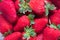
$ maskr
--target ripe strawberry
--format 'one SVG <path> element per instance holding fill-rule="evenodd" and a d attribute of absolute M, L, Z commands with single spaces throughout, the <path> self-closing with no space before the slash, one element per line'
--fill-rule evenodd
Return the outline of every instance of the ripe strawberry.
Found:
<path fill-rule="evenodd" d="M 35 30 L 38 34 L 39 33 L 44 29 L 48 22 L 48 19 L 46 18 L 38 18 L 40 19 L 36 19 L 35 18 L 34 23 L 32 26 Z"/>
<path fill-rule="evenodd" d="M 43 40 L 60 40 L 59 37 L 60 39 L 60 30 L 52 28 L 51 29 L 52 25 L 51 27 L 47 27 L 44 31 L 43 38 Z M 53 27 L 54 27 L 54 26 L 53 25 Z"/>
<path fill-rule="evenodd" d="M 30 21 L 28 17 L 29 16 L 23 15 L 24 16 L 20 17 L 15 27 L 14 26 L 14 31 L 20 31 L 24 29 L 24 27 L 29 26 L 30 25 Z"/>
<path fill-rule="evenodd" d="M 12 26 L 5 20 L 1 14 L 0 15 L 0 32 L 3 33 L 7 32 L 12 30 Z"/>
<path fill-rule="evenodd" d="M 14 5 L 15 4 L 11 1 L 1 1 L 0 4 L 0 11 L 8 21 L 12 23 L 15 22 L 17 17 L 16 12 Z"/>
<path fill-rule="evenodd" d="M 45 11 L 44 5 L 45 7 L 44 2 L 44 0 L 30 0 L 29 5 L 34 12 L 37 12 L 35 13 L 39 15 L 44 13 Z M 37 5 L 36 6 L 36 4 L 37 4 Z"/>
<path fill-rule="evenodd" d="M 60 22 L 60 10 L 56 10 L 51 13 L 54 13 L 50 16 L 50 20 L 52 24 L 59 25 L 60 24 L 59 20 Z"/>
<path fill-rule="evenodd" d="M 4 40 L 21 40 L 21 33 L 19 32 L 15 32 L 5 37 Z"/>
<path fill-rule="evenodd" d="M 19 10 L 19 7 L 20 1 L 18 0 L 15 1 L 15 6 L 16 10 Z"/>
<path fill-rule="evenodd" d="M 30 38 L 30 40 L 43 40 L 43 34 L 39 34 L 39 35 L 33 38 Z"/>

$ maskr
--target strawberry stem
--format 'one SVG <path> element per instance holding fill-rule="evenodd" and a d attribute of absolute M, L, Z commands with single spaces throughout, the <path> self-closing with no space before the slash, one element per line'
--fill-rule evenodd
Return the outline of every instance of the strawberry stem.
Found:
<path fill-rule="evenodd" d="M 6 36 L 12 33 L 9 29 L 8 32 L 6 32 L 2 35 Z"/>
<path fill-rule="evenodd" d="M 30 20 L 30 24 L 31 23 L 30 25 L 35 24 L 34 23 L 34 19 L 35 15 L 31 14 L 28 15 L 28 16 Z"/>

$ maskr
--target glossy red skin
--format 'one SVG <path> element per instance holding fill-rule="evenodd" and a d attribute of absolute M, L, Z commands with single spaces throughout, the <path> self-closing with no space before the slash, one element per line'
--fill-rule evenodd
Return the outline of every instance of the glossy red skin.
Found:
<path fill-rule="evenodd" d="M 19 32 L 15 32 L 5 37 L 4 40 L 21 40 L 21 33 Z"/>
<path fill-rule="evenodd" d="M 56 10 L 52 13 L 54 14 L 50 16 L 50 19 L 51 23 L 52 23 L 56 25 L 60 24 L 59 20 L 60 22 L 60 10 Z"/>
<path fill-rule="evenodd" d="M 29 16 L 23 15 L 24 16 L 20 17 L 15 27 L 14 26 L 14 31 L 20 31 L 24 29 L 24 27 L 29 26 L 30 25 L 30 21 L 28 17 Z"/>
<path fill-rule="evenodd" d="M 47 27 L 44 31 L 43 38 L 44 36 L 43 40 L 58 40 L 58 39 L 60 36 L 60 30 Z"/>
<path fill-rule="evenodd" d="M 4 16 L 8 21 L 12 23 L 15 22 L 17 17 L 15 7 L 13 2 L 11 1 L 3 1 L 1 2 L 0 3 L 0 10 Z"/>
<path fill-rule="evenodd" d="M 58 8 L 60 8 L 60 4 L 59 6 L 60 3 L 60 0 L 56 1 L 58 0 L 49 0 Z"/>
<path fill-rule="evenodd" d="M 31 26 L 35 29 L 35 31 L 38 33 L 40 33 L 45 27 L 48 22 L 48 19 L 46 18 L 39 18 L 34 20 L 35 24 Z"/>
<path fill-rule="evenodd" d="M 15 2 L 15 7 L 17 11 L 18 11 L 20 7 L 19 6 L 20 2 L 21 1 L 17 0 Z"/>
<path fill-rule="evenodd" d="M 8 32 L 8 30 L 12 30 L 12 25 L 7 22 L 3 17 L 4 16 L 0 15 L 0 32 L 3 33 Z"/>
<path fill-rule="evenodd" d="M 28 40 L 36 40 L 36 37 L 32 37 Z"/>
<path fill-rule="evenodd" d="M 43 34 L 39 34 L 36 39 L 37 40 L 43 40 Z"/>
<path fill-rule="evenodd" d="M 30 0 L 29 5 L 31 9 L 35 12 L 37 12 L 35 14 L 39 15 L 44 14 L 45 10 L 44 5 L 44 0 Z"/>

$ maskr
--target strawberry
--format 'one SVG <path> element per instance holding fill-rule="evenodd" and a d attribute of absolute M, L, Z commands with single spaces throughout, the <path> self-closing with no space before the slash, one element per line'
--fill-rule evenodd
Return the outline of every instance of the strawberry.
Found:
<path fill-rule="evenodd" d="M 12 30 L 12 25 L 7 22 L 0 13 L 0 32 L 4 34 L 4 33 Z"/>
<path fill-rule="evenodd" d="M 30 38 L 30 40 L 43 40 L 43 34 L 39 34 L 39 35 L 33 38 Z"/>
<path fill-rule="evenodd" d="M 29 16 L 23 15 L 24 16 L 20 17 L 15 27 L 14 26 L 14 31 L 20 31 L 24 29 L 24 27 L 29 26 L 30 25 L 30 21 L 28 17 Z"/>
<path fill-rule="evenodd" d="M 45 30 L 44 28 L 43 40 L 60 40 L 60 30 L 55 27 L 56 28 L 51 28 L 55 26 L 50 26 L 52 27 L 48 26 Z"/>
<path fill-rule="evenodd" d="M 39 15 L 44 13 L 45 11 L 44 5 L 45 7 L 44 2 L 44 0 L 30 0 L 30 2 L 28 3 L 31 9 L 35 12 L 37 12 L 35 13 Z M 37 5 L 36 6 L 36 4 L 37 4 Z"/>
<path fill-rule="evenodd" d="M 19 32 L 15 32 L 5 37 L 4 40 L 21 40 L 21 33 Z"/>
<path fill-rule="evenodd" d="M 15 22 L 17 17 L 16 12 L 14 5 L 15 4 L 11 1 L 1 1 L 0 4 L 0 11 L 8 21 L 12 23 Z"/>
<path fill-rule="evenodd" d="M 19 10 L 19 7 L 20 1 L 18 0 L 15 1 L 15 6 L 16 10 Z"/>
<path fill-rule="evenodd" d="M 44 29 L 48 22 L 48 19 L 46 18 L 39 18 L 34 20 L 34 24 L 32 26 L 35 30 L 38 34 L 39 33 Z"/>
<path fill-rule="evenodd" d="M 59 20 L 60 22 L 60 10 L 56 10 L 51 13 L 54 13 L 50 16 L 50 20 L 52 24 L 59 25 L 60 24 Z"/>

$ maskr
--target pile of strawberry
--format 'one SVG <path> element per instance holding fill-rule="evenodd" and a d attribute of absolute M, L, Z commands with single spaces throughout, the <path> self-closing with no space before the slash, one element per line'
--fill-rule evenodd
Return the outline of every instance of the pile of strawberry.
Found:
<path fill-rule="evenodd" d="M 2 33 L 3 37 L 2 38 L 4 39 L 0 39 L 1 40 L 60 40 L 60 7 L 59 3 L 60 5 L 60 0 L 0 0 L 0 33 Z"/>

